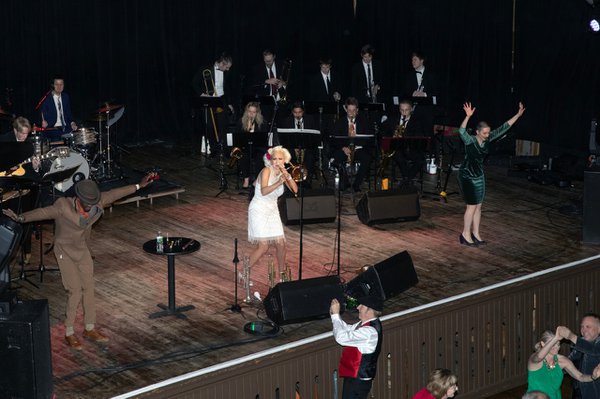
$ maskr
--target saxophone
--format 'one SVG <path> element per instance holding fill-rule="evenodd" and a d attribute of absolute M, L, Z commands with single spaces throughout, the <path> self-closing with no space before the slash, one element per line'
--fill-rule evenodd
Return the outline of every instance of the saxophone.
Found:
<path fill-rule="evenodd" d="M 346 161 L 346 172 L 348 176 L 355 176 L 360 166 L 360 164 L 354 160 L 355 156 L 355 144 L 351 142 L 348 146 L 349 150 L 350 150 Z"/>

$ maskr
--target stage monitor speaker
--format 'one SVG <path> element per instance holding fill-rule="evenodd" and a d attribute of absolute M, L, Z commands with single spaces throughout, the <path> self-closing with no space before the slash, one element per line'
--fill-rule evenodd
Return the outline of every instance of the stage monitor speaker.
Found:
<path fill-rule="evenodd" d="M 294 281 L 279 283 L 270 291 L 264 301 L 265 310 L 269 318 L 275 323 L 279 325 L 301 322 L 321 318 L 329 317 L 329 312 L 331 300 L 336 297 L 341 304 L 345 303 L 342 285 L 338 276 L 325 276 L 316 278 Z"/>
<path fill-rule="evenodd" d="M 314 223 L 327 223 L 335 221 L 336 217 L 336 203 L 333 190 L 329 189 L 317 189 L 313 190 L 305 190 L 303 202 L 303 224 Z M 279 209 L 282 221 L 286 225 L 300 224 L 300 204 L 302 200 L 300 197 L 297 198 L 293 196 L 286 195 L 279 198 Z"/>
<path fill-rule="evenodd" d="M 600 204 L 600 170 L 596 170 L 592 171 L 584 171 L 583 221 L 583 242 L 590 244 L 600 244 L 600 208 L 598 204 Z"/>
<path fill-rule="evenodd" d="M 357 215 L 362 223 L 370 226 L 375 224 L 411 221 L 417 220 L 420 216 L 421 212 L 419 200 L 419 194 L 417 188 L 412 186 L 395 190 L 375 191 L 370 191 L 364 194 L 356 207 Z"/>
<path fill-rule="evenodd" d="M 17 251 L 22 233 L 22 226 L 6 216 L 0 216 L 0 295 L 7 290 L 10 280 L 10 275 L 9 266 Z"/>
<path fill-rule="evenodd" d="M 407 251 L 403 251 L 369 268 L 347 284 L 345 290 L 346 294 L 354 298 L 371 295 L 372 296 L 378 296 L 385 300 L 393 297 L 397 295 L 418 283 L 418 278 L 411 257 Z"/>
<path fill-rule="evenodd" d="M 53 394 L 51 351 L 48 306 L 47 300 L 35 300 L 18 303 L 8 317 L 0 319 L 0 380 L 0 392 L 8 398 L 23 398 L 46 399 L 52 398 Z"/>

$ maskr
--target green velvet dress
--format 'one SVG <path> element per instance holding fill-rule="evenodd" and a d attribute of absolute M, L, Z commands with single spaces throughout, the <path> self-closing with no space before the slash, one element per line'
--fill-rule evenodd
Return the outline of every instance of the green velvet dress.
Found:
<path fill-rule="evenodd" d="M 554 355 L 554 361 L 556 366 L 551 370 L 544 361 L 540 369 L 533 371 L 528 371 L 528 385 L 527 392 L 538 390 L 548 395 L 550 399 L 562 399 L 561 390 L 561 386 L 563 379 L 563 372 L 558 363 L 558 356 Z"/>
<path fill-rule="evenodd" d="M 460 168 L 458 175 L 458 183 L 466 204 L 475 205 L 482 203 L 485 195 L 485 179 L 483 169 L 483 162 L 489 151 L 490 143 L 502 137 L 512 125 L 505 123 L 491 132 L 487 140 L 480 145 L 475 136 L 471 135 L 463 128 L 459 128 L 459 133 L 465 147 L 465 156 Z"/>

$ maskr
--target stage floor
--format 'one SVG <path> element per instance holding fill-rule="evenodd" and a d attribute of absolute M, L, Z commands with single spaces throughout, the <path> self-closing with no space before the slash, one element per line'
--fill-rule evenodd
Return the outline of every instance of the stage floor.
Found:
<path fill-rule="evenodd" d="M 106 398 L 204 367 L 330 330 L 330 322 L 326 320 L 284 326 L 283 333 L 271 339 L 239 344 L 252 338 L 243 331 L 244 323 L 266 316 L 253 307 L 244 307 L 242 314 L 228 310 L 233 303 L 234 281 L 233 262 L 235 237 L 239 242 L 239 257 L 250 253 L 253 247 L 247 242 L 247 193 L 235 190 L 235 177 L 228 176 L 230 189 L 219 195 L 219 178 L 215 163 L 206 163 L 201 157 L 187 155 L 179 148 L 158 144 L 133 149 L 123 162 L 129 167 L 140 170 L 160 167 L 164 178 L 185 188 L 178 198 L 168 196 L 141 202 L 139 208 L 133 203 L 116 206 L 94 227 L 92 250 L 95 260 L 95 268 L 98 328 L 112 339 L 106 344 L 85 343 L 82 351 L 71 350 L 64 342 L 64 318 L 65 296 L 58 272 L 46 272 L 40 284 L 38 241 L 34 239 L 29 278 L 40 287 L 34 288 L 28 281 L 19 280 L 13 283 L 21 300 L 47 298 L 50 305 L 52 360 L 56 396 L 60 398 Z M 418 221 L 368 226 L 361 224 L 356 215 L 355 205 L 361 197 L 343 193 L 341 227 L 341 277 L 348 282 L 362 266 L 375 264 L 405 249 L 411 254 L 420 283 L 386 303 L 385 313 L 398 311 L 597 254 L 600 247 L 581 244 L 581 214 L 576 211 L 582 195 L 582 182 L 569 189 L 538 185 L 522 178 L 507 177 L 507 167 L 487 165 L 487 197 L 483 207 L 482 237 L 490 243 L 477 249 L 459 245 L 464 205 L 459 194 L 449 194 L 447 204 L 434 195 L 421 199 L 422 215 Z M 176 259 L 176 305 L 194 304 L 195 309 L 186 312 L 187 319 L 168 317 L 149 319 L 148 315 L 158 310 L 156 304 L 167 302 L 167 263 L 165 257 L 146 254 L 142 248 L 143 243 L 154 238 L 158 230 L 171 236 L 190 237 L 201 242 L 201 250 Z M 305 224 L 303 235 L 303 279 L 336 274 L 336 223 Z M 298 276 L 300 226 L 287 226 L 286 231 L 289 264 L 294 278 Z M 264 298 L 268 291 L 267 263 L 265 258 L 252 271 L 253 288 Z M 427 176 L 423 191 L 435 191 L 435 176 Z M 49 268 L 57 266 L 53 254 L 44 256 L 44 265 Z M 455 175 L 449 178 L 448 193 L 457 192 Z M 44 242 L 51 242 L 51 225 L 45 225 Z M 76 333 L 80 336 L 83 328 L 81 314 L 76 321 Z M 239 285 L 238 299 L 244 299 L 243 287 Z"/>

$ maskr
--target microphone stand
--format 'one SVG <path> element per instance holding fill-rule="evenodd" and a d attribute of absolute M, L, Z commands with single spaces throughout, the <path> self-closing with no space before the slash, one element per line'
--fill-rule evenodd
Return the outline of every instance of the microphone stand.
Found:
<path fill-rule="evenodd" d="M 338 165 L 338 169 L 336 171 L 336 178 L 335 187 L 337 190 L 338 195 L 337 224 L 337 276 L 340 276 L 341 266 L 340 254 L 341 250 L 340 251 L 341 237 L 341 191 L 339 179 L 341 174 L 340 171 L 341 165 Z"/>
<path fill-rule="evenodd" d="M 237 248 L 238 244 L 237 238 L 235 238 L 234 243 L 234 257 L 232 261 L 234 264 L 234 302 L 230 309 L 233 312 L 241 313 L 241 307 L 238 303 L 238 286 L 237 282 L 238 274 L 238 265 L 239 261 Z"/>

